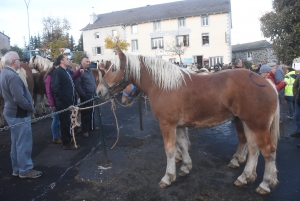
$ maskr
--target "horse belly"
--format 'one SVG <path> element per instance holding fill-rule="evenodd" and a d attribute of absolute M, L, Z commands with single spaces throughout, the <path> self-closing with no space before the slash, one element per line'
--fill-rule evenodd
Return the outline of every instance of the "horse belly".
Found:
<path fill-rule="evenodd" d="M 224 123 L 233 119 L 234 115 L 233 115 L 229 113 L 222 114 L 220 113 L 215 113 L 217 114 L 203 115 L 197 115 L 190 117 L 192 116 L 183 115 L 186 117 L 181 118 L 178 125 L 187 127 L 200 128 L 211 127 L 219 125 Z"/>

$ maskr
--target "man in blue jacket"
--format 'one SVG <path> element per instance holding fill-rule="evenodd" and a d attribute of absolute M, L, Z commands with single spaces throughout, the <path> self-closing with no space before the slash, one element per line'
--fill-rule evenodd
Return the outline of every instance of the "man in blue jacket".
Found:
<path fill-rule="evenodd" d="M 92 70 L 89 67 L 90 63 L 89 58 L 85 56 L 81 59 L 81 63 L 80 67 L 84 70 L 84 72 L 75 82 L 75 86 L 76 90 L 80 97 L 80 101 L 83 102 L 92 99 L 96 92 L 96 86 Z M 83 134 L 83 137 L 87 138 L 89 135 L 88 131 L 91 130 L 95 130 L 99 129 L 94 125 L 94 109 L 92 108 L 90 109 L 82 110 L 81 113 L 81 126 Z M 91 101 L 81 106 L 82 107 L 88 107 L 93 105 L 93 101 Z"/>
<path fill-rule="evenodd" d="M 12 50 L 4 55 L 4 67 L 0 75 L 0 93 L 4 99 L 4 117 L 7 122 L 9 126 L 24 122 L 31 120 L 31 115 L 34 109 L 31 95 L 16 71 L 20 68 L 20 59 L 17 53 Z M 11 154 L 12 168 L 13 170 L 12 175 L 17 177 L 18 176 L 21 178 L 37 178 L 41 176 L 42 172 L 34 170 L 33 167 L 34 166 L 31 158 L 32 148 L 32 131 L 30 123 L 26 123 L 9 129 L 11 130 Z"/>

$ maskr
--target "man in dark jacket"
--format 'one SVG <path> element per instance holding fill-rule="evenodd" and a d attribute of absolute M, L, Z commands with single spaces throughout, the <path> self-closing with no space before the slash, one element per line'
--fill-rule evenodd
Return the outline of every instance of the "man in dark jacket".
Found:
<path fill-rule="evenodd" d="M 91 99 L 95 95 L 96 89 L 96 85 L 94 79 L 93 73 L 89 66 L 90 66 L 90 62 L 88 57 L 83 57 L 81 60 L 81 65 L 80 67 L 85 71 L 75 82 L 75 86 L 76 90 L 80 97 L 80 102 L 84 102 Z M 99 129 L 94 125 L 94 109 L 92 108 L 90 109 L 82 110 L 81 113 L 81 126 L 83 133 L 83 137 L 87 138 L 89 135 L 88 131 L 96 129 L 95 130 Z M 88 107 L 93 105 L 93 101 L 91 101 L 81 106 L 82 108 Z"/>
<path fill-rule="evenodd" d="M 31 96 L 28 90 L 19 76 L 17 70 L 20 69 L 20 59 L 17 53 L 13 51 L 9 51 L 11 52 L 6 53 L 3 58 L 5 66 L 4 67 L 0 74 L 0 93 L 4 99 L 4 116 L 9 126 L 28 121 L 30 121 L 34 108 Z M 30 123 L 26 123 L 12 128 L 10 128 L 11 136 L 11 153 L 10 153 L 13 171 L 12 176 L 23 178 L 37 178 L 41 176 L 42 172 L 34 170 L 33 167 L 34 166 L 31 158 L 32 148 L 32 131 Z"/>
<path fill-rule="evenodd" d="M 72 78 L 66 70 L 69 63 L 69 58 L 65 55 L 61 55 L 57 57 L 57 62 L 59 63 L 59 67 L 55 70 L 54 70 L 51 81 L 51 90 L 54 94 L 55 106 L 58 111 L 65 109 L 75 104 L 75 97 L 76 99 L 74 85 Z M 71 133 L 71 129 L 70 110 L 65 112 L 59 114 L 61 134 L 63 149 L 68 150 L 74 150 L 80 148 L 80 146 L 75 147 L 72 142 Z"/>

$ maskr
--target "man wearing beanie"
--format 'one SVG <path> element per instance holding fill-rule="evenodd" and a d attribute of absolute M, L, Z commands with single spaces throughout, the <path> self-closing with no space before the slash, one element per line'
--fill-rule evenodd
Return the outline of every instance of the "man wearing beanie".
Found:
<path fill-rule="evenodd" d="M 276 87 L 277 91 L 281 90 L 282 89 L 286 86 L 286 83 L 283 81 L 278 81 L 277 84 L 275 80 L 275 76 L 274 74 L 276 70 L 276 68 L 272 67 L 271 69 L 270 65 L 273 66 L 274 66 L 271 62 L 270 64 L 266 64 L 262 66 L 261 65 L 260 72 L 261 76 L 267 79 L 270 79 L 272 82 Z"/>

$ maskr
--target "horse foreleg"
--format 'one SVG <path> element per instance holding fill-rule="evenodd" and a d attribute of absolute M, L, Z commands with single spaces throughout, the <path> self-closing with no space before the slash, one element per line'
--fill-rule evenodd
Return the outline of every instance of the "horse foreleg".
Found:
<path fill-rule="evenodd" d="M 244 186 L 249 182 L 253 182 L 255 181 L 257 176 L 256 171 L 257 164 L 259 153 L 259 148 L 256 141 L 256 137 L 252 131 L 247 127 L 245 123 L 243 123 L 245 133 L 247 140 L 248 151 L 249 151 L 248 155 L 248 159 L 246 165 L 242 174 L 238 178 L 235 182 L 235 185 L 238 186 Z"/>
<path fill-rule="evenodd" d="M 177 127 L 176 132 L 176 141 L 177 145 L 180 149 L 182 154 L 182 165 L 179 172 L 179 176 L 184 176 L 188 174 L 192 168 L 192 161 L 190 157 L 188 152 L 190 145 L 190 143 L 188 137 L 187 129 L 182 127 Z"/>
<path fill-rule="evenodd" d="M 40 100 L 42 109 L 42 113 L 45 114 L 46 114 L 46 105 L 45 107 L 47 99 L 46 98 L 44 94 L 41 94 L 41 99 Z"/>
<path fill-rule="evenodd" d="M 236 152 L 233 156 L 230 162 L 227 166 L 232 168 L 236 168 L 240 167 L 239 163 L 243 163 L 246 159 L 247 151 L 247 140 L 245 134 L 243 125 L 241 120 L 237 117 L 235 117 L 234 122 L 237 132 L 239 141 L 238 146 Z"/>
<path fill-rule="evenodd" d="M 172 182 L 176 180 L 176 174 L 175 155 L 176 154 L 175 151 L 176 131 L 176 126 L 174 126 L 167 124 L 160 123 L 160 127 L 163 137 L 164 141 L 164 145 L 167 158 L 167 165 L 166 172 L 164 176 L 161 180 L 159 184 L 160 189 L 161 188 L 165 188 L 168 187 L 171 183 Z"/>

